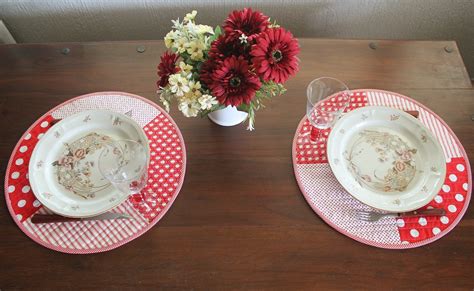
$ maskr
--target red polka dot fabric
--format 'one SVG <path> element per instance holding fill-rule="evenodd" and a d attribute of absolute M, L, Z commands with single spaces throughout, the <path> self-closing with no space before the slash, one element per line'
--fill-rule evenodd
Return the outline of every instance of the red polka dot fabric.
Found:
<path fill-rule="evenodd" d="M 369 245 L 384 248 L 398 249 L 418 247 L 435 241 L 451 231 L 459 222 L 466 210 L 470 200 L 472 188 L 472 182 L 470 166 L 465 151 L 457 138 L 450 128 L 436 115 L 427 108 L 408 97 L 393 92 L 370 90 L 352 90 L 351 103 L 346 112 L 362 106 L 386 106 L 408 111 L 419 111 L 419 119 L 439 140 L 446 158 L 447 171 L 444 185 L 434 200 L 422 208 L 442 208 L 446 211 L 446 215 L 439 217 L 430 216 L 410 217 L 387 217 L 375 222 L 366 222 L 358 220 L 355 216 L 355 211 L 360 210 L 376 211 L 356 200 L 340 185 L 331 170 L 326 157 L 326 146 L 325 142 L 310 143 L 308 138 L 311 126 L 306 117 L 302 119 L 297 129 L 293 143 L 293 163 L 296 177 L 301 190 L 307 201 L 316 213 L 326 222 L 340 232 L 356 240 Z M 322 131 L 323 136 L 328 136 L 330 129 Z"/>
<path fill-rule="evenodd" d="M 7 176 L 8 184 L 7 191 L 5 192 L 9 197 L 13 213 L 20 222 L 25 221 L 41 207 L 41 203 L 36 199 L 29 184 L 28 175 L 28 167 L 31 155 L 35 146 L 44 133 L 49 129 L 54 118 L 49 115 L 38 120 L 37 125 L 24 136 L 19 142 L 17 146 L 17 150 L 12 154 L 10 168 Z"/>
<path fill-rule="evenodd" d="M 121 92 L 99 92 L 74 98 L 58 106 L 47 113 L 32 125 L 17 144 L 11 156 L 8 166 L 5 179 L 5 193 L 7 205 L 13 218 L 19 227 L 31 238 L 36 242 L 51 249 L 62 252 L 76 254 L 84 254 L 101 252 L 110 250 L 120 246 L 138 237 L 147 231 L 160 220 L 170 207 L 178 194 L 183 183 L 186 164 L 186 152 L 183 138 L 178 128 L 169 115 L 156 104 L 140 96 Z M 64 222 L 48 224 L 31 224 L 31 216 L 36 213 L 49 214 L 52 212 L 42 206 L 32 192 L 28 179 L 28 165 L 34 148 L 41 137 L 51 126 L 53 120 L 61 119 L 78 112 L 92 109 L 108 109 L 129 115 L 133 119 L 142 126 L 149 140 L 150 148 L 150 159 L 147 185 L 140 194 L 134 195 L 110 212 L 127 213 L 132 219 Z"/>
<path fill-rule="evenodd" d="M 439 194 L 426 206 L 421 209 L 438 208 L 442 208 L 446 210 L 446 215 L 439 217 L 423 217 L 397 218 L 397 225 L 399 229 L 401 240 L 411 243 L 422 241 L 435 236 L 446 229 L 454 223 L 459 213 L 464 208 L 466 200 L 468 187 L 467 165 L 465 158 L 452 158 L 447 164 L 445 182 Z"/>

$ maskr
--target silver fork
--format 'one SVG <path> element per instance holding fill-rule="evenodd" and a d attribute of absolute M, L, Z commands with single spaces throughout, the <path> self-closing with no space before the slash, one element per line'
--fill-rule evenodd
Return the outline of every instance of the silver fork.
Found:
<path fill-rule="evenodd" d="M 398 213 L 383 213 L 372 211 L 368 211 L 360 210 L 356 211 L 356 217 L 360 220 L 369 222 L 373 222 L 377 221 L 383 217 L 391 216 L 392 217 L 407 217 L 430 216 L 442 216 L 446 213 L 444 209 L 438 208 L 434 208 L 432 209 L 418 210 L 410 212 Z"/>

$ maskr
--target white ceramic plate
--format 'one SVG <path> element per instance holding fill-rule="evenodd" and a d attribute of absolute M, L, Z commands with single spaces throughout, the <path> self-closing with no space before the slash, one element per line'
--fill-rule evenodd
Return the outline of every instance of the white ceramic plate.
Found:
<path fill-rule="evenodd" d="M 444 182 L 446 171 L 445 157 L 438 141 L 417 119 L 405 112 L 387 107 L 370 106 L 357 109 L 345 115 L 336 124 L 329 135 L 327 152 L 329 163 L 336 177 L 343 187 L 354 197 L 363 203 L 375 208 L 391 212 L 403 212 L 415 210 L 429 203 L 438 193 Z"/>
<path fill-rule="evenodd" d="M 128 197 L 114 188 L 99 172 L 97 162 L 103 143 L 110 140 L 127 139 L 138 141 L 146 146 L 149 161 L 149 151 L 148 140 L 142 128 L 134 121 L 126 115 L 106 110 L 89 110 L 67 117 L 50 128 L 41 138 L 34 150 L 29 165 L 29 178 L 32 189 L 36 197 L 44 206 L 61 215 L 71 217 L 87 217 L 94 216 L 107 211 L 118 205 Z"/>

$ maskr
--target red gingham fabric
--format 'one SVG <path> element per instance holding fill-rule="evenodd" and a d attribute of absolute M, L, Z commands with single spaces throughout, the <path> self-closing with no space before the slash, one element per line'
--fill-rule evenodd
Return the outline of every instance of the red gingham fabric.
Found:
<path fill-rule="evenodd" d="M 351 105 L 347 111 L 353 110 L 358 107 L 372 105 L 393 107 L 403 110 L 414 110 L 419 111 L 419 119 L 439 140 L 446 158 L 447 168 L 445 183 L 436 198 L 423 208 L 442 208 L 446 210 L 446 215 L 441 217 L 384 218 L 376 222 L 369 223 L 360 221 L 355 218 L 354 210 L 373 210 L 356 200 L 342 188 L 333 174 L 327 161 L 325 144 L 321 143 L 314 145 L 307 142 L 306 134 L 311 128 L 305 116 L 297 129 L 293 143 L 293 163 L 296 177 L 301 190 L 306 199 L 315 212 L 330 225 L 342 233 L 361 242 L 378 247 L 395 249 L 410 248 L 421 246 L 439 239 L 455 227 L 467 209 L 470 200 L 472 187 L 471 171 L 467 156 L 460 142 L 448 126 L 436 115 L 427 108 L 408 97 L 396 93 L 380 90 L 362 89 L 352 91 Z M 329 129 L 322 134 L 328 135 Z"/>

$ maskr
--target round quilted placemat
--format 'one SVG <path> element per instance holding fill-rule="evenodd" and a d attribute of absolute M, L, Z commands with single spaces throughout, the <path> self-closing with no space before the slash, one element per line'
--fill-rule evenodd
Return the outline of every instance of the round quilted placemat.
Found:
<path fill-rule="evenodd" d="M 23 232 L 36 242 L 48 248 L 62 252 L 76 254 L 84 254 L 102 252 L 116 248 L 142 235 L 156 224 L 166 213 L 179 193 L 185 176 L 186 156 L 184 141 L 178 127 L 169 115 L 160 107 L 154 103 L 140 96 L 121 92 L 98 92 L 74 98 L 54 108 L 37 120 L 24 134 L 14 149 L 7 167 L 5 182 L 5 193 L 7 206 L 14 220 Z M 40 204 L 32 192 L 28 179 L 28 168 L 30 157 L 37 142 L 50 127 L 53 120 L 62 119 L 73 114 L 89 109 L 106 109 L 125 114 L 135 120 L 144 130 L 149 140 L 150 148 L 150 160 L 147 186 L 141 191 L 146 191 L 146 201 L 142 200 L 142 195 L 132 195 L 124 202 L 111 211 L 128 214 L 132 219 L 78 221 L 42 224 L 31 224 L 31 216 L 36 213 L 52 213 Z"/>
<path fill-rule="evenodd" d="M 314 211 L 328 224 L 343 234 L 363 243 L 381 248 L 394 249 L 402 249 L 418 247 L 435 241 L 445 235 L 457 225 L 468 207 L 471 196 L 472 184 L 471 171 L 468 158 L 459 140 L 443 120 L 423 105 L 408 97 L 392 92 L 368 89 L 352 90 L 350 106 L 345 111 L 349 111 L 364 106 L 386 106 L 408 111 L 419 111 L 419 119 L 439 140 L 444 152 L 447 170 L 444 184 L 436 197 L 422 209 L 431 208 L 444 208 L 447 214 L 440 217 L 406 217 L 402 218 L 386 217 L 376 222 L 366 222 L 358 220 L 355 216 L 355 210 L 374 210 L 353 198 L 339 183 L 332 172 L 326 157 L 326 143 L 309 144 L 305 137 L 312 127 L 305 116 L 296 130 L 292 149 L 294 172 L 300 188 L 307 201 Z M 328 136 L 330 129 L 322 131 L 324 135 Z"/>

